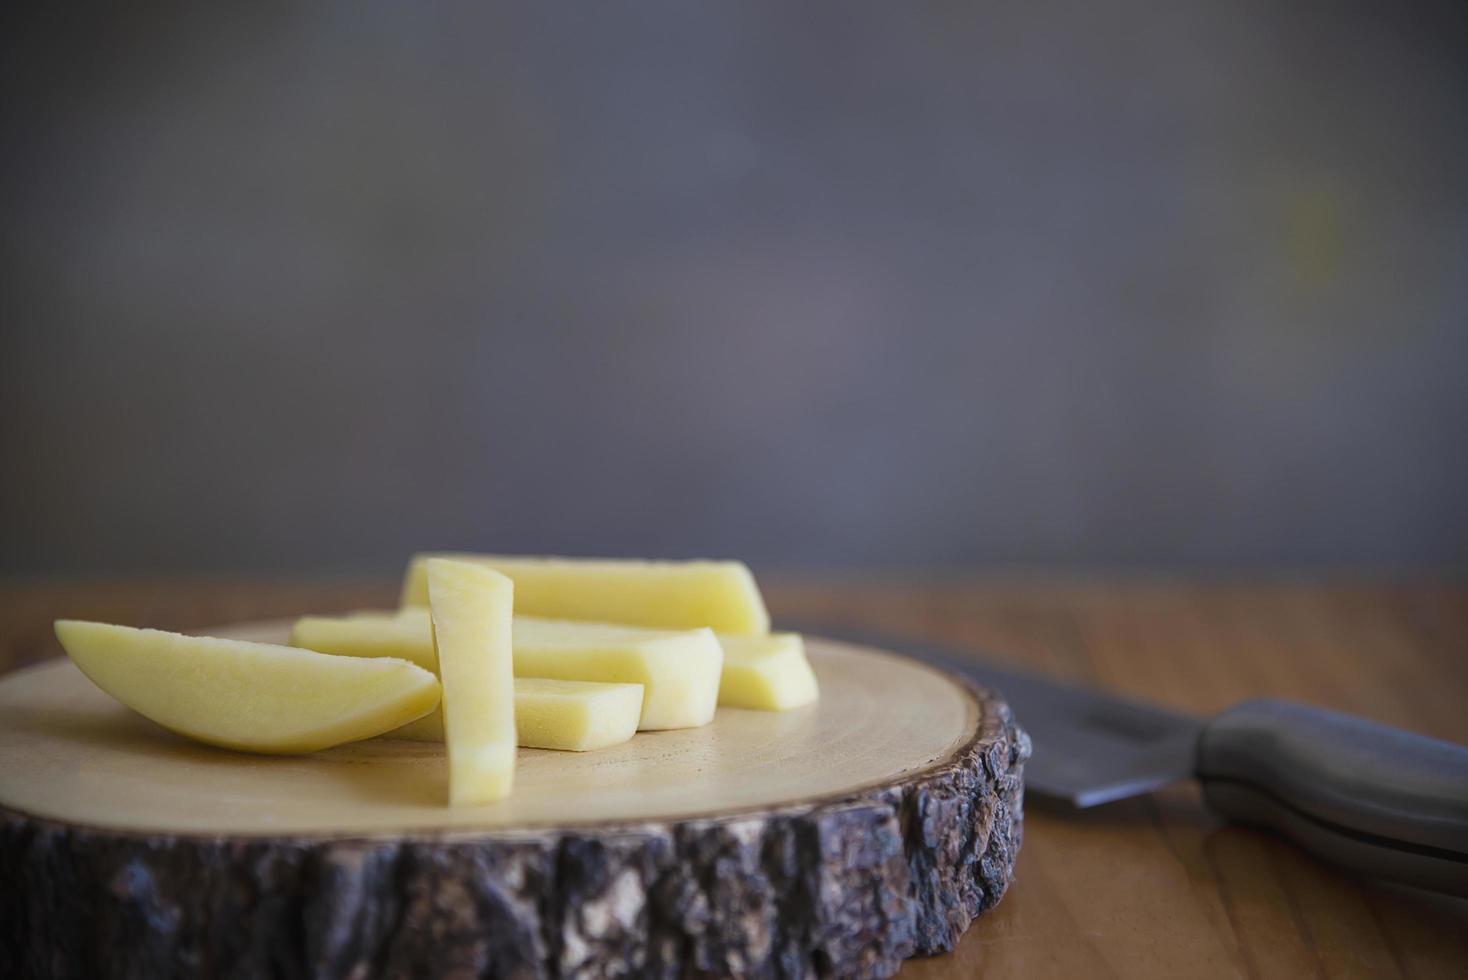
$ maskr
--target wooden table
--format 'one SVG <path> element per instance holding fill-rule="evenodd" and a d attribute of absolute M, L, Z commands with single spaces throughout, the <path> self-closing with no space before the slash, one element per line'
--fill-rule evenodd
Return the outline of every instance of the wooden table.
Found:
<path fill-rule="evenodd" d="M 1468 744 L 1468 588 L 1296 584 L 1057 583 L 941 579 L 878 582 L 855 580 L 771 580 L 766 589 L 777 621 L 816 621 L 918 637 L 1053 675 L 1199 712 L 1213 712 L 1253 695 L 1287 696 Z M 999 907 L 975 924 L 952 955 L 910 962 L 901 977 L 1047 976 L 1456 977 L 1468 976 L 1468 902 L 1353 880 L 1264 835 L 1221 825 L 1206 812 L 1192 786 L 1075 815 L 1029 806 L 1016 883 Z M 58 654 L 49 621 L 65 616 L 186 630 L 239 620 L 391 604 L 396 583 L 293 584 L 227 581 L 154 581 L 0 585 L 0 671 Z"/>

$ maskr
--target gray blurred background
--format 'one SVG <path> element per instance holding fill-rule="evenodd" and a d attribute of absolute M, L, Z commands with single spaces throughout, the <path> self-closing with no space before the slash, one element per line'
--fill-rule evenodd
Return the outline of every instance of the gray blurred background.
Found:
<path fill-rule="evenodd" d="M 8 5 L 0 37 L 0 574 L 150 571 L 394 572 L 415 548 L 747 558 L 761 568 L 1465 569 L 1468 552 L 1468 3 L 1148 2 L 1082 3 L 513 5 L 491 9 L 379 3 L 200 5 Z"/>

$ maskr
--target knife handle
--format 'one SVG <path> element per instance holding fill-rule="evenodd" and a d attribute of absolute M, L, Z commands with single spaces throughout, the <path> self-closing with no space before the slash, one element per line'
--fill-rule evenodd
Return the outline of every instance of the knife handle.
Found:
<path fill-rule="evenodd" d="M 1320 857 L 1362 873 L 1453 894 L 1468 895 L 1468 748 L 1346 715 L 1287 701 L 1263 699 L 1243 703 L 1220 714 L 1206 725 L 1197 745 L 1197 771 L 1210 807 L 1226 818 L 1279 832 Z"/>

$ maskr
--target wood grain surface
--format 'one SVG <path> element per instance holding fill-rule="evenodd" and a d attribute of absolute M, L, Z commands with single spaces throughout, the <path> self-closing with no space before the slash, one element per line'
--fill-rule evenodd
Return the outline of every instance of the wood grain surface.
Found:
<path fill-rule="evenodd" d="M 1290 697 L 1468 744 L 1468 588 L 1394 585 L 1081 583 L 846 579 L 768 581 L 765 586 L 776 622 L 814 621 L 919 638 L 1032 670 L 1200 712 L 1213 712 L 1252 695 Z M 1191 785 L 1079 815 L 1048 811 L 1031 800 L 1015 883 L 1002 903 L 972 927 L 952 954 L 908 963 L 903 978 L 996 976 L 1259 977 L 1462 977 L 1468 969 L 1468 902 L 1352 879 L 1263 834 L 1222 825 L 1207 813 Z M 397 584 L 298 584 L 233 581 L 153 581 L 0 585 L 0 670 L 56 655 L 49 621 L 66 615 L 184 630 L 216 623 L 392 603 Z"/>

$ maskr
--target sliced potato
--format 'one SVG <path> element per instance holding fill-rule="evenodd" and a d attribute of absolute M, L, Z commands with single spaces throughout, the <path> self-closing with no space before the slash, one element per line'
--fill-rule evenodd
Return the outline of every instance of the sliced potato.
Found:
<path fill-rule="evenodd" d="M 443 687 L 443 723 L 449 767 L 449 805 L 488 803 L 507 797 L 512 791 L 516 751 L 511 635 L 513 586 L 507 577 L 482 566 L 436 558 L 426 564 L 435 653 Z M 373 659 L 341 658 L 371 663 Z"/>
<path fill-rule="evenodd" d="M 725 657 L 719 696 L 719 705 L 783 712 L 816 701 L 819 694 L 816 678 L 805 654 L 803 638 L 797 633 L 775 633 L 765 637 L 719 636 Z"/>
<path fill-rule="evenodd" d="M 362 657 L 393 657 L 407 660 L 436 673 L 438 668 L 433 642 L 430 616 L 427 608 L 414 608 L 395 612 L 362 611 L 344 616 L 309 616 L 298 619 L 293 624 L 289 640 L 290 645 L 324 653 Z"/>
<path fill-rule="evenodd" d="M 616 623 L 680 630 L 707 627 L 727 634 L 760 635 L 769 631 L 769 618 L 760 592 L 748 566 L 736 561 L 649 561 L 456 554 L 414 556 L 405 577 L 401 602 L 402 606 L 427 606 L 426 563 L 438 556 L 478 563 L 507 575 L 515 582 L 517 614 L 545 618 Z"/>
<path fill-rule="evenodd" d="M 440 685 L 432 673 L 412 663 L 392 658 L 363 659 L 343 658 L 280 645 L 204 637 L 64 619 L 55 624 L 56 635 L 72 660 L 98 687 L 132 709 L 171 730 L 196 740 L 223 747 L 261 753 L 300 754 L 379 735 L 430 713 L 439 705 Z"/>
<path fill-rule="evenodd" d="M 515 616 L 513 627 L 514 671 L 516 677 L 542 677 L 567 680 L 641 684 L 644 688 L 640 729 L 649 730 L 702 726 L 712 720 L 717 703 L 723 651 L 713 633 L 706 629 L 679 631 Z M 340 618 L 310 617 L 297 622 L 291 641 L 321 652 L 352 656 L 397 655 L 425 665 L 435 662 L 429 618 L 424 610 L 406 608 L 397 613 L 360 613 Z M 397 734 L 405 737 L 436 738 L 433 721 L 428 718 Z"/>
<path fill-rule="evenodd" d="M 530 678 L 515 678 L 515 719 L 518 745 L 522 747 L 575 751 L 591 751 L 626 742 L 636 731 L 641 716 L 642 685 Z M 444 735 L 441 711 L 433 713 L 387 734 L 383 737 L 442 742 Z"/>
<path fill-rule="evenodd" d="M 638 729 L 644 691 L 640 684 L 608 683 L 540 678 L 516 678 L 515 683 L 516 725 L 520 746 L 573 751 L 588 751 L 605 748 L 628 741 Z"/>
<path fill-rule="evenodd" d="M 639 730 L 660 730 L 703 726 L 714 719 L 724 653 L 711 630 L 668 631 L 606 624 L 546 620 L 518 616 L 514 625 L 514 655 L 516 676 L 640 684 L 644 689 Z"/>

